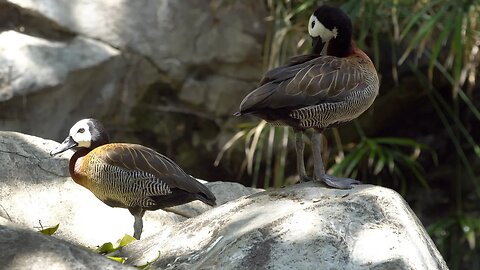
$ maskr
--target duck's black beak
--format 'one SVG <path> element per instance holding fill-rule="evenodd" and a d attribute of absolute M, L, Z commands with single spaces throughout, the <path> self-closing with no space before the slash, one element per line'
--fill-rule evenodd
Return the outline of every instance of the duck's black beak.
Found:
<path fill-rule="evenodd" d="M 312 53 L 315 54 L 321 54 L 322 51 L 324 46 L 325 46 L 325 42 L 318 36 L 319 37 L 312 37 Z"/>
<path fill-rule="evenodd" d="M 62 143 L 50 152 L 50 156 L 54 156 L 65 151 L 74 147 L 78 145 L 78 143 L 74 141 L 72 137 L 70 136 L 68 136 Z"/>

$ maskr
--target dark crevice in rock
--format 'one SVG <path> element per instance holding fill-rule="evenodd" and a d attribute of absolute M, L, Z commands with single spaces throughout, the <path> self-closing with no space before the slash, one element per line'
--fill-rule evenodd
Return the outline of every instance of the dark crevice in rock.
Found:
<path fill-rule="evenodd" d="M 0 32 L 10 30 L 14 30 L 29 35 L 56 41 L 64 41 L 69 40 L 75 37 L 75 33 L 41 14 L 36 11 L 21 7 L 13 3 L 2 1 L 0 3 Z"/>
<path fill-rule="evenodd" d="M 124 55 L 129 53 L 133 55 L 136 55 L 142 58 L 147 62 L 156 70 L 158 74 L 163 75 L 167 73 L 159 67 L 152 58 L 139 52 L 128 46 L 122 47 L 115 45 L 104 40 L 103 39 L 88 35 L 84 33 L 79 33 L 77 32 L 76 34 L 85 38 L 99 42 L 108 46 L 120 52 Z"/>
<path fill-rule="evenodd" d="M 152 67 L 158 72 L 156 73 L 162 74 L 166 74 L 166 71 L 162 70 L 151 57 L 143 54 L 139 52 L 132 49 L 129 49 L 130 52 L 144 58 L 148 63 L 152 65 Z"/>
<path fill-rule="evenodd" d="M 5 153 L 18 156 L 26 159 L 30 159 L 33 158 L 39 162 L 43 160 L 45 159 L 41 159 L 34 155 L 28 156 L 29 155 L 24 155 L 17 152 L 15 152 L 3 150 L 0 149 L 0 153 Z M 44 168 L 39 164 L 37 162 L 36 166 L 43 171 L 54 176 L 59 177 L 68 177 L 68 175 L 62 175 L 51 171 Z"/>
<path fill-rule="evenodd" d="M 43 171 L 54 176 L 59 177 L 69 177 L 69 175 L 64 175 L 58 174 L 49 170 L 48 170 L 44 168 L 39 164 L 37 164 L 37 167 Z"/>
<path fill-rule="evenodd" d="M 133 55 L 136 55 L 142 58 L 152 66 L 157 72 L 157 73 L 163 75 L 167 73 L 159 67 L 153 59 L 149 56 L 145 55 L 130 47 L 129 46 L 121 47 L 108 42 L 100 38 L 95 37 L 87 35 L 83 33 L 77 33 L 78 35 L 86 38 L 89 39 L 97 41 L 106 45 L 121 52 L 123 53 L 121 54 L 127 54 L 129 53 Z"/>
<path fill-rule="evenodd" d="M 0 204 L 0 208 L 2 209 L 6 216 L 7 217 L 4 217 L 4 216 L 0 214 L 0 216 L 1 216 L 9 220 L 10 222 L 14 222 L 13 221 L 11 217 L 7 211 L 3 206 L 4 205 Z"/>
<path fill-rule="evenodd" d="M 27 159 L 32 158 L 32 157 L 38 160 L 40 160 L 35 156 L 29 156 L 20 154 L 16 152 L 9 151 L 3 150 L 0 149 L 0 153 L 4 153 L 16 155 Z"/>

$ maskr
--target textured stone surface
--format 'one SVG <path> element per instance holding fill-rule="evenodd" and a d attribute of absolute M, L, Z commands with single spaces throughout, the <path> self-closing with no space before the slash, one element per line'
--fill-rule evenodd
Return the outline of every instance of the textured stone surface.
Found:
<path fill-rule="evenodd" d="M 84 269 L 136 269 L 127 265 L 123 265 L 87 250 L 50 236 L 47 236 L 35 231 L 26 229 L 0 218 L 0 264 L 2 269 L 14 270 L 37 269 L 53 269 L 57 270 Z"/>
<path fill-rule="evenodd" d="M 262 192 L 230 202 L 184 222 L 173 226 L 159 234 L 129 245 L 122 251 L 131 264 L 140 264 L 155 260 L 153 266 L 168 269 L 350 269 L 447 269 L 446 264 L 421 224 L 401 196 L 389 189 L 366 185 L 359 186 L 351 190 L 335 190 L 322 187 L 316 183 L 304 183 L 277 190 Z"/>
<path fill-rule="evenodd" d="M 263 22 L 264 12 L 263 4 L 253 0 L 228 2 L 212 0 L 178 1 L 174 0 L 158 1 L 152 0 L 138 1 L 34 0 L 12 0 L 0 3 L 0 11 L 6 14 L 1 30 L 9 30 L 0 35 L 0 60 L 5 63 L 0 69 L 2 86 L 0 101 L 12 100 L 6 104 L 19 105 L 14 97 L 22 97 L 25 103 L 24 110 L 16 110 L 16 117 L 24 117 L 24 123 L 14 123 L 12 115 L 0 111 L 0 123 L 10 129 L 51 137 L 68 128 L 68 124 L 76 120 L 81 113 L 106 118 L 115 110 L 118 123 L 127 123 L 132 109 L 144 93 L 152 91 L 155 95 L 177 102 L 183 107 L 200 106 L 199 111 L 207 110 L 217 115 L 230 115 L 238 105 L 231 102 L 232 95 L 240 98 L 256 84 L 261 74 L 261 64 L 259 60 L 265 27 Z M 43 96 L 50 96 L 52 92 L 61 92 L 66 104 L 53 111 L 35 111 L 43 115 L 61 114 L 67 121 L 55 122 L 56 129 L 28 129 L 30 118 L 26 117 L 32 109 L 29 93 L 39 93 Z M 57 96 L 49 102 L 45 97 L 40 101 L 57 108 L 61 102 Z M 75 104 L 80 98 L 93 100 L 78 109 Z M 98 103 L 96 107 L 86 107 L 93 101 Z"/>
<path fill-rule="evenodd" d="M 134 87 L 144 87 L 154 80 L 155 69 L 144 59 L 131 55 L 129 61 L 135 62 L 142 68 L 142 74 L 137 74 L 138 70 L 133 70 L 125 60 L 125 56 L 121 51 L 98 41 L 80 36 L 70 38 L 67 42 L 52 40 L 32 36 L 9 30 L 0 33 L 0 60 L 3 64 L 0 68 L 0 126 L 3 130 L 14 130 L 54 138 L 63 136 L 71 123 L 86 116 L 96 115 L 104 117 L 113 113 L 112 108 L 123 108 L 127 110 L 133 106 L 128 104 L 128 99 L 139 95 L 134 92 Z M 137 75 L 140 83 L 134 82 L 128 77 Z M 119 111 L 115 117 L 120 117 L 123 111 Z"/>
<path fill-rule="evenodd" d="M 216 182 L 207 184 L 218 198 L 219 206 L 212 209 L 200 203 L 193 203 L 175 209 L 196 217 L 188 219 L 161 210 L 148 213 L 145 218 L 144 236 L 141 241 L 132 243 L 122 250 L 121 255 L 129 258 L 127 264 L 140 265 L 154 261 L 153 266 L 168 269 L 212 268 L 217 269 L 419 269 L 447 269 L 444 261 L 423 227 L 403 199 L 395 192 L 385 188 L 363 185 L 350 190 L 336 190 L 325 188 L 316 183 L 304 183 L 281 189 L 262 192 L 233 183 Z M 4 169 L 0 170 L 0 216 L 29 229 L 60 224 L 56 237 L 76 243 L 92 247 L 108 242 L 114 242 L 126 233 L 131 233 L 133 220 L 127 210 L 110 208 L 98 200 L 87 190 L 73 182 L 67 175 L 67 167 L 69 152 L 57 158 L 50 158 L 47 152 L 58 144 L 54 142 L 14 132 L 0 132 L 0 162 Z M 52 265 L 62 262 L 66 264 L 72 263 L 68 256 L 77 256 L 71 247 L 65 255 L 48 255 L 42 252 L 50 249 L 39 242 L 40 257 L 45 256 Z M 21 237 L 8 224 L 0 228 L 0 233 Z M 17 257 L 6 262 L 21 268 L 25 264 Z M 28 236 L 22 237 L 22 244 L 38 241 Z M 17 254 L 24 252 L 21 246 L 14 250 Z M 97 265 L 95 260 L 90 265 Z"/>
<path fill-rule="evenodd" d="M 72 242 L 92 247 L 108 242 L 115 242 L 126 234 L 133 235 L 133 216 L 125 209 L 109 207 L 96 198 L 91 192 L 75 183 L 68 175 L 68 158 L 72 155 L 71 151 L 53 159 L 47 153 L 57 145 L 56 142 L 14 132 L 0 132 L 0 163 L 2 167 L 0 171 L 0 216 L 30 228 L 40 227 L 40 223 L 46 228 L 60 223 L 57 236 Z M 184 220 L 182 216 L 160 210 L 155 211 L 148 211 L 144 218 L 144 231 L 142 238 L 162 231 L 171 225 Z M 233 183 L 228 183 L 217 182 L 207 184 L 217 197 L 219 204 L 259 191 Z M 192 217 L 212 208 L 200 202 L 193 202 L 173 209 Z"/>

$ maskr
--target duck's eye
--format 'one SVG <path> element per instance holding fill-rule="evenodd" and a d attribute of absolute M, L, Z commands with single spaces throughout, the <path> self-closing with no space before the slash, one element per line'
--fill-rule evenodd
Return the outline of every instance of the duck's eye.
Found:
<path fill-rule="evenodd" d="M 84 128 L 80 128 L 78 131 L 78 133 L 84 133 L 85 131 L 85 129 Z"/>

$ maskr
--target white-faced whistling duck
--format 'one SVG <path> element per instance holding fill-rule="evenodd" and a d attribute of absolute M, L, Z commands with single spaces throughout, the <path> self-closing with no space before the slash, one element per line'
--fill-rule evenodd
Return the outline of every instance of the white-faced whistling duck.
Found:
<path fill-rule="evenodd" d="M 88 189 L 103 202 L 112 207 L 127 208 L 135 218 L 134 227 L 134 238 L 140 239 L 143 226 L 142 218 L 146 210 L 155 210 L 187 203 L 195 200 L 199 200 L 211 206 L 215 205 L 216 198 L 209 189 L 192 177 L 187 174 L 175 163 L 170 159 L 145 146 L 135 144 L 119 143 L 109 143 L 109 138 L 102 124 L 94 119 L 84 119 L 77 122 L 70 130 L 69 135 L 58 147 L 51 151 L 52 156 L 73 148 L 78 149 L 70 159 L 69 170 L 74 181 Z"/>
<path fill-rule="evenodd" d="M 356 46 L 352 39 L 352 24 L 350 18 L 341 10 L 334 7 L 320 6 L 309 19 L 308 32 L 312 39 L 313 50 L 310 54 L 293 57 L 286 65 L 278 67 L 267 72 L 261 82 L 259 87 L 244 98 L 236 115 L 252 114 L 265 120 L 275 125 L 286 125 L 294 128 L 298 171 L 301 181 L 308 181 L 312 179 L 306 175 L 303 157 L 304 143 L 301 135 L 310 127 L 316 131 L 312 136 L 314 167 L 313 180 L 322 181 L 331 187 L 346 189 L 361 182 L 346 178 L 339 178 L 326 174 L 321 156 L 322 143 L 320 134 L 323 130 L 355 119 L 370 107 L 378 94 L 379 86 L 379 80 L 374 65 L 366 54 Z"/>

